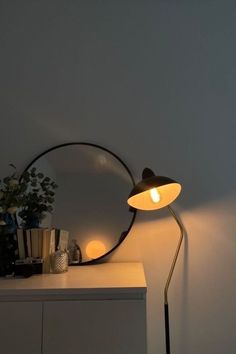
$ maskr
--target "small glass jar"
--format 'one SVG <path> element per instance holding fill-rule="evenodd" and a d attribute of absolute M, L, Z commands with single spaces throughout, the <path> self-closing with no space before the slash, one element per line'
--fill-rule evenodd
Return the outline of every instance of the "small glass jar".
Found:
<path fill-rule="evenodd" d="M 65 272 L 69 271 L 68 270 L 68 253 L 67 251 L 57 250 L 55 253 L 51 254 L 50 259 L 51 265 L 51 269 L 52 273 L 57 273 L 57 274 Z"/>

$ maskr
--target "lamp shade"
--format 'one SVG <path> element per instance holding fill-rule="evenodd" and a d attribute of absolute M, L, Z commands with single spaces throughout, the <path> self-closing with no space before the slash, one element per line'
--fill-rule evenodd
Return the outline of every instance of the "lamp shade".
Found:
<path fill-rule="evenodd" d="M 130 194 L 127 201 L 130 206 L 136 209 L 145 210 L 154 210 L 162 208 L 170 204 L 177 198 L 180 193 L 181 189 L 181 185 L 173 179 L 167 177 L 161 176 L 155 176 L 151 169 L 145 168 L 142 175 L 143 179 L 139 183 L 135 185 Z"/>

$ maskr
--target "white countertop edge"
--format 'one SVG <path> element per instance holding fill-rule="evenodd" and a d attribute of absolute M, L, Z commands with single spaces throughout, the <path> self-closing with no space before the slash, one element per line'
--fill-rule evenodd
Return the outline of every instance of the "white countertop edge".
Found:
<path fill-rule="evenodd" d="M 0 279 L 0 301 L 25 301 L 30 298 L 32 301 L 43 300 L 54 300 L 59 299 L 63 300 L 72 299 L 100 299 L 115 298 L 119 299 L 130 298 L 144 298 L 147 290 L 146 282 L 142 264 L 138 262 L 134 263 L 106 263 L 93 266 L 70 267 L 69 272 L 61 274 L 51 274 L 35 275 L 29 278 Z"/>

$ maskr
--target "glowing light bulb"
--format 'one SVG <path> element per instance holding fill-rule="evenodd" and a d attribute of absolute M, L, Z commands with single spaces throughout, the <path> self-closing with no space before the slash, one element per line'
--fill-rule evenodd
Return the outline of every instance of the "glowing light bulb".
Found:
<path fill-rule="evenodd" d="M 88 243 L 86 247 L 86 252 L 87 256 L 91 259 L 95 259 L 105 254 L 106 253 L 106 249 L 105 244 L 98 240 L 93 240 Z"/>
<path fill-rule="evenodd" d="M 150 194 L 151 198 L 154 203 L 158 203 L 160 200 L 161 199 L 160 194 L 157 189 L 158 188 L 154 188 L 150 190 Z"/>

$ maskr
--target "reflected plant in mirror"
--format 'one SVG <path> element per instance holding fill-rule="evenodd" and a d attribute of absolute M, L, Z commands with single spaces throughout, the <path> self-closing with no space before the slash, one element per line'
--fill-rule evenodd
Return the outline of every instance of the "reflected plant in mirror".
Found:
<path fill-rule="evenodd" d="M 20 182 L 21 185 L 24 190 L 24 194 L 22 198 L 21 209 L 17 215 L 22 219 L 21 226 L 26 229 L 31 228 L 38 228 L 42 220 L 46 217 L 47 213 L 53 213 L 53 206 L 55 195 L 55 190 L 58 186 L 50 177 L 46 176 L 42 173 L 37 171 L 36 167 L 34 167 L 29 170 L 24 172 L 21 177 Z"/>

